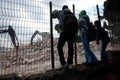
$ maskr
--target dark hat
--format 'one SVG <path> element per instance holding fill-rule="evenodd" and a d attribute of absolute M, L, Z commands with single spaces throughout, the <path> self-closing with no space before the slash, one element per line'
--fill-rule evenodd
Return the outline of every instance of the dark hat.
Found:
<path fill-rule="evenodd" d="M 66 5 L 65 4 L 62 8 L 63 11 L 65 9 L 69 7 Z"/>

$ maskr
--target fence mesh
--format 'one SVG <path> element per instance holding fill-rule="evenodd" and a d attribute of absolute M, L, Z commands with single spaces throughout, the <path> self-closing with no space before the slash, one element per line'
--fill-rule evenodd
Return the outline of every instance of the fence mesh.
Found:
<path fill-rule="evenodd" d="M 0 73 L 1 77 L 3 75 L 13 74 L 14 73 L 20 75 L 18 76 L 25 74 L 29 74 L 29 73 L 33 74 L 36 72 L 40 73 L 41 72 L 52 69 L 51 66 L 51 50 L 50 24 L 50 12 L 49 3 L 42 2 L 38 1 L 30 0 L 0 0 L 0 46 Z M 59 59 L 57 50 L 57 46 L 59 35 L 55 29 L 55 25 L 58 24 L 58 20 L 57 19 L 53 19 L 53 38 L 54 44 L 53 42 L 54 48 L 54 56 L 55 68 L 61 67 L 60 66 Z M 78 42 L 77 43 L 77 63 L 79 63 L 79 64 L 85 61 L 84 55 L 84 51 L 82 45 L 82 43 Z M 93 21 L 98 19 L 96 7 L 96 4 L 94 7 L 90 8 L 89 8 L 91 12 L 86 12 L 90 15 L 90 20 L 94 20 Z M 112 30 L 114 32 L 116 33 L 112 34 L 112 38 L 110 39 L 115 40 L 115 39 L 119 40 L 119 31 L 117 32 L 114 31 L 120 29 L 118 27 L 113 30 L 112 29 L 109 33 L 110 35 Z M 62 6 L 54 4 L 52 6 L 52 10 L 58 9 L 56 10 L 61 10 Z M 10 35 L 9 26 L 11 26 L 16 35 L 17 39 L 14 40 L 14 36 L 13 31 Z M 97 46 L 95 45 L 91 45 L 92 48 L 94 52 L 98 52 L 99 50 Z M 67 44 L 65 44 L 64 49 L 63 47 L 65 53 L 65 57 L 67 60 Z M 76 9 L 75 10 L 75 14 L 78 19 L 79 12 L 82 10 Z M 96 53 L 98 58 L 100 59 L 99 53 Z M 103 13 L 102 9 L 100 9 L 100 13 Z M 117 38 L 116 36 L 115 34 L 117 34 Z M 75 60 L 74 63 L 75 65 Z"/>
<path fill-rule="evenodd" d="M 39 2 L 41 1 L 27 0 L 22 1 L 20 0 L 0 0 L 0 12 L 1 10 L 0 17 L 0 31 L 1 29 L 0 38 L 0 75 L 5 75 L 14 73 L 21 74 L 25 73 L 24 74 L 33 72 L 37 71 L 38 72 L 44 71 L 50 69 L 51 69 L 50 54 L 50 36 L 49 31 L 50 33 L 49 25 L 50 27 L 49 12 L 49 3 Z M 9 27 L 10 26 L 11 26 L 15 32 L 18 39 L 19 44 L 19 48 L 17 49 L 15 48 L 13 43 L 14 41 L 11 37 L 8 32 L 4 32 L 5 30 L 7 31 Z"/>

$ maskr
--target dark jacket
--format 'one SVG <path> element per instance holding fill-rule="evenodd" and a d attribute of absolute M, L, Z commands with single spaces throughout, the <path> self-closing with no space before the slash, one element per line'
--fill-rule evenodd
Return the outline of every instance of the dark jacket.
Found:
<path fill-rule="evenodd" d="M 110 41 L 110 39 L 108 35 L 104 29 L 105 28 L 100 27 L 98 28 L 97 29 L 97 42 L 99 42 L 99 40 L 103 41 L 104 43 L 104 41 L 109 43 Z"/>

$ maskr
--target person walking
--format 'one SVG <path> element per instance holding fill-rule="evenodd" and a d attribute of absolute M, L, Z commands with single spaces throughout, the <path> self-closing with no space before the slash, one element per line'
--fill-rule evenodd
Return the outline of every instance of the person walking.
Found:
<path fill-rule="evenodd" d="M 98 61 L 97 58 L 91 50 L 89 44 L 88 38 L 86 37 L 88 37 L 87 33 L 88 27 L 88 23 L 90 20 L 88 15 L 87 15 L 85 10 L 82 10 L 79 14 L 78 25 L 80 29 L 81 38 L 83 45 L 84 51 L 85 49 L 85 54 L 86 62 L 82 64 L 93 64 L 97 62 Z"/>

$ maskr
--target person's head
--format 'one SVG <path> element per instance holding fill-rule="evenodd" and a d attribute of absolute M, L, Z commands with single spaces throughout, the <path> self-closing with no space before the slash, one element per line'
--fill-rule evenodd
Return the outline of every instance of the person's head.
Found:
<path fill-rule="evenodd" d="M 100 27 L 100 22 L 101 21 L 97 20 L 95 21 L 94 22 L 94 26 L 96 27 Z"/>
<path fill-rule="evenodd" d="M 67 5 L 63 5 L 62 10 L 67 9 L 68 9 L 68 6 Z"/>
<path fill-rule="evenodd" d="M 85 10 L 82 10 L 79 14 L 79 18 L 84 17 L 82 16 L 87 15 Z"/>

